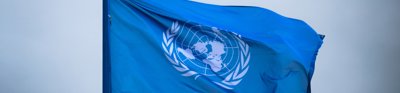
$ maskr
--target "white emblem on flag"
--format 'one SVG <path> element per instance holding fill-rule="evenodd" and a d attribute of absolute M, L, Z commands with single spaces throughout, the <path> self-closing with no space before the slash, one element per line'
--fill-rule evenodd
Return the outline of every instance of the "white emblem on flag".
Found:
<path fill-rule="evenodd" d="M 178 71 L 181 72 L 182 76 L 189 77 L 193 77 L 195 80 L 203 76 L 207 78 L 217 85 L 223 88 L 228 89 L 232 89 L 241 82 L 242 79 L 246 74 L 249 68 L 249 64 L 250 57 L 249 46 L 242 40 L 240 36 L 235 33 L 228 32 L 219 30 L 218 28 L 192 24 L 188 23 L 182 24 L 177 23 L 179 22 L 174 22 L 170 28 L 163 33 L 163 40 L 162 45 L 165 55 L 174 68 Z"/>

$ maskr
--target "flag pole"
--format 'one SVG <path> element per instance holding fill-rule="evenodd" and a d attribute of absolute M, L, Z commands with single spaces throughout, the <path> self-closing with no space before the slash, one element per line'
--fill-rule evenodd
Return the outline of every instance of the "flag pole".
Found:
<path fill-rule="evenodd" d="M 102 23 L 103 32 L 102 35 L 103 36 L 102 41 L 102 52 L 103 50 L 102 57 L 102 61 L 103 59 L 102 66 L 103 70 L 102 83 L 103 81 L 102 89 L 103 93 L 111 93 L 111 75 L 109 50 L 108 34 L 109 24 L 109 13 L 108 15 L 109 1 L 107 0 L 102 0 L 102 19 L 103 20 Z"/>

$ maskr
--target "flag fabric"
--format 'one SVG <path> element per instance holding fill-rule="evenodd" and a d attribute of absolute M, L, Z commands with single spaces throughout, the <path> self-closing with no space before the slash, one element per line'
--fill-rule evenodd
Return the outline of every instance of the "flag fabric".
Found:
<path fill-rule="evenodd" d="M 310 93 L 310 83 L 314 70 L 314 65 L 317 53 L 322 43 L 322 37 L 304 22 L 299 20 L 285 17 L 269 10 L 257 7 L 245 6 L 222 6 L 206 4 L 184 0 L 109 0 L 108 17 L 108 28 L 105 39 L 106 43 L 106 56 L 108 64 L 110 68 L 107 72 L 109 78 L 104 78 L 110 83 L 105 83 L 109 91 L 104 92 L 121 93 L 193 93 L 202 92 L 223 93 L 228 92 L 251 93 Z"/>

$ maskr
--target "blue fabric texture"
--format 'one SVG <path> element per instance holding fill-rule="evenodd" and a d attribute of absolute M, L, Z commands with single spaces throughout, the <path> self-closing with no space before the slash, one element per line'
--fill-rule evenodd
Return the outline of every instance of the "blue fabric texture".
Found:
<path fill-rule="evenodd" d="M 206 4 L 184 0 L 109 0 L 109 28 L 107 34 L 110 64 L 110 88 L 112 93 L 193 93 L 202 92 L 223 93 L 227 92 L 250 93 L 311 93 L 310 83 L 314 70 L 315 60 L 323 38 L 304 22 L 300 20 L 285 17 L 269 10 L 257 7 L 245 6 L 222 6 Z"/>

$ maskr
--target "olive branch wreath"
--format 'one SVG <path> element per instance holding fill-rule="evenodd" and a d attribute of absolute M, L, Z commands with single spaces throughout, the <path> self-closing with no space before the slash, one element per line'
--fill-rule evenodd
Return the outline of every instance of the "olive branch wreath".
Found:
<path fill-rule="evenodd" d="M 181 27 L 178 22 L 173 22 L 171 28 L 170 28 L 164 32 L 163 33 L 163 39 L 162 46 L 165 53 L 166 58 L 172 63 L 174 68 L 178 71 L 182 73 L 181 75 L 186 77 L 193 76 L 195 80 L 196 79 L 201 75 L 196 72 L 189 69 L 186 65 L 181 62 L 179 62 L 174 51 L 174 45 L 173 41 L 176 34 L 181 28 Z M 212 81 L 216 84 L 226 89 L 231 89 L 235 86 L 241 82 L 242 78 L 247 72 L 249 68 L 249 63 L 248 65 L 251 56 L 249 52 L 249 46 L 242 40 L 238 37 L 234 37 L 239 41 L 239 45 L 241 49 L 240 58 L 241 59 L 239 64 L 237 65 L 235 70 L 229 73 L 224 79 L 225 80 L 217 81 Z"/>

